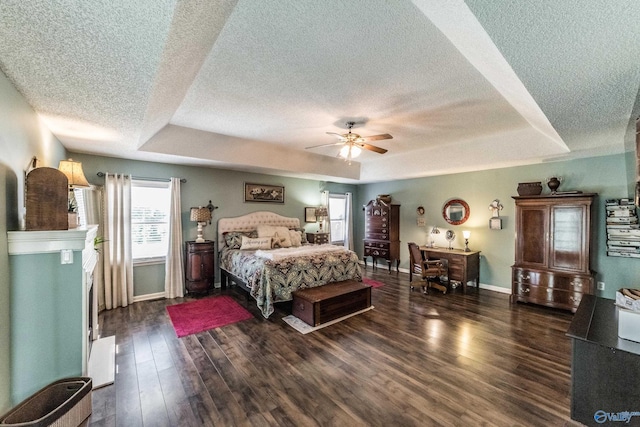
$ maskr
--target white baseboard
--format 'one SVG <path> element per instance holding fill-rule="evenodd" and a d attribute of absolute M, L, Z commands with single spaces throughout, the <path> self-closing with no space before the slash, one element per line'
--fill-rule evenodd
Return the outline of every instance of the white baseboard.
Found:
<path fill-rule="evenodd" d="M 480 289 L 485 289 L 496 292 L 508 294 L 510 295 L 512 292 L 511 288 L 507 288 L 503 287 L 481 283 L 479 285 Z M 399 271 L 404 273 L 409 274 L 409 269 L 403 268 L 399 268 Z M 376 268 L 388 268 L 388 265 L 376 264 Z M 364 266 L 364 261 L 360 260 L 359 263 Z M 367 264 L 368 266 L 372 264 Z"/>
<path fill-rule="evenodd" d="M 134 296 L 133 301 L 134 303 L 137 302 L 145 301 L 150 300 L 161 299 L 165 298 L 165 293 L 163 292 L 157 292 L 157 293 Z"/>
<path fill-rule="evenodd" d="M 480 283 L 480 289 L 485 289 L 496 292 L 508 294 L 510 295 L 513 291 L 509 288 L 500 287 L 500 286 L 491 285 Z"/>

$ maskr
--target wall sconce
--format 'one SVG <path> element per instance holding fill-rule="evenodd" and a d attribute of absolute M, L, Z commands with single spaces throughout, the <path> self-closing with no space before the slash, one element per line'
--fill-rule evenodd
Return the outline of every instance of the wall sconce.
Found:
<path fill-rule="evenodd" d="M 468 246 L 468 241 L 470 237 L 471 233 L 470 231 L 466 230 L 463 231 L 463 236 L 465 240 L 465 246 L 464 251 L 466 252 L 470 252 L 470 250 Z"/>
<path fill-rule="evenodd" d="M 197 230 L 198 234 L 195 243 L 201 243 L 205 242 L 203 235 L 203 228 L 211 218 L 211 211 L 206 207 L 192 207 L 190 211 L 190 221 L 197 222 L 198 226 Z"/>

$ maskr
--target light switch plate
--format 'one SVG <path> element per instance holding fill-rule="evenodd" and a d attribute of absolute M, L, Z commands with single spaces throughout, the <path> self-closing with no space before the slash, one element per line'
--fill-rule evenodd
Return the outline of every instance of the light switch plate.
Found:
<path fill-rule="evenodd" d="M 65 249 L 61 250 L 61 264 L 73 264 L 73 251 L 69 249 L 63 250 Z"/>

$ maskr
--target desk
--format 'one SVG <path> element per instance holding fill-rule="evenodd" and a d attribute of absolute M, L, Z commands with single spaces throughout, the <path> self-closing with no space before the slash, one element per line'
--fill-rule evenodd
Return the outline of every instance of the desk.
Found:
<path fill-rule="evenodd" d="M 448 279 L 462 282 L 463 292 L 466 292 L 467 282 L 473 280 L 477 289 L 479 286 L 479 259 L 480 251 L 471 251 L 467 252 L 457 249 L 450 250 L 445 248 L 432 248 L 425 246 L 420 246 L 419 248 L 426 259 L 443 259 L 448 261 Z"/>
<path fill-rule="evenodd" d="M 618 312 L 613 300 L 584 294 L 567 333 L 572 340 L 571 391 L 571 418 L 588 426 L 613 425 L 640 425 L 640 416 L 633 416 L 629 423 L 621 422 L 600 423 L 610 414 L 640 411 L 638 400 L 640 393 L 640 383 L 637 376 L 640 371 L 640 343 L 618 338 Z"/>

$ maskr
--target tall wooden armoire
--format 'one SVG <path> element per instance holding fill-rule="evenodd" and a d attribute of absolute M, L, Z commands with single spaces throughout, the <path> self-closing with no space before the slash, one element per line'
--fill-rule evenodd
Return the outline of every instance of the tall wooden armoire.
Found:
<path fill-rule="evenodd" d="M 594 294 L 594 273 L 590 266 L 591 228 L 591 214 L 593 202 L 596 194 L 577 193 L 572 194 L 541 196 L 514 196 L 516 207 L 516 227 L 515 262 L 512 268 L 512 289 L 511 302 L 517 301 L 540 304 L 546 306 L 576 311 L 583 294 Z"/>

